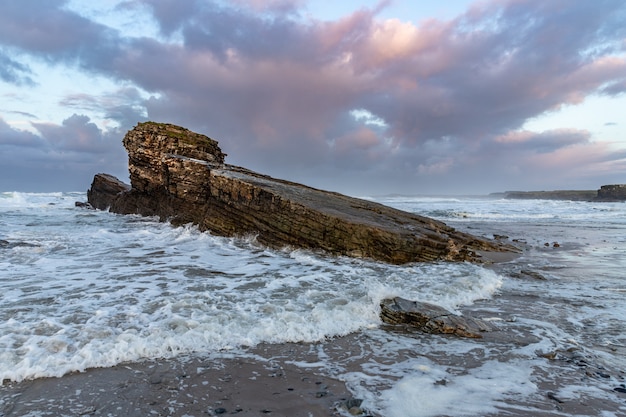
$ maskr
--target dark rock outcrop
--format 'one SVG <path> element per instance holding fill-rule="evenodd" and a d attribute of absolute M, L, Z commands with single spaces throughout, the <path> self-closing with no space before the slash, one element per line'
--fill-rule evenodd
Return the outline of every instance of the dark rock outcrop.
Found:
<path fill-rule="evenodd" d="M 597 195 L 596 200 L 603 201 L 626 201 L 626 184 L 617 184 L 613 185 L 604 185 L 597 191 Z"/>
<path fill-rule="evenodd" d="M 396 325 L 401 324 L 413 327 L 427 333 L 436 334 L 453 334 L 464 337 L 475 338 L 482 338 L 481 332 L 493 331 L 496 328 L 484 321 L 475 318 L 458 316 L 439 306 L 427 303 L 408 300 L 398 297 L 391 299 L 386 299 L 381 302 L 381 318 L 383 322 Z"/>
<path fill-rule="evenodd" d="M 515 251 L 513 247 L 459 232 L 441 222 L 381 205 L 376 203 L 273 178 L 239 167 L 224 164 L 224 156 L 216 141 L 178 126 L 147 122 L 139 124 L 125 135 L 123 143 L 128 152 L 131 189 L 125 190 L 108 176 L 98 174 L 88 195 L 89 201 L 94 207 L 102 209 L 109 207 L 112 212 L 127 214 L 155 215 L 174 224 L 194 223 L 201 229 L 225 236 L 244 235 L 255 235 L 260 243 L 275 247 L 290 246 L 323 250 L 335 254 L 371 258 L 392 263 L 441 260 L 460 261 L 482 261 L 478 251 Z"/>
<path fill-rule="evenodd" d="M 113 176 L 106 174 L 96 174 L 90 188 L 87 193 L 88 203 L 94 208 L 104 210 L 108 209 L 112 203 L 122 192 L 129 191 L 131 187 Z"/>

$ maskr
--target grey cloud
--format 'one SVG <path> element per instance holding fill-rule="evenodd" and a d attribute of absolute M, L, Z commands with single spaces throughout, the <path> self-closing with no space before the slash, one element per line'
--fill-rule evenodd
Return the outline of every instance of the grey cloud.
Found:
<path fill-rule="evenodd" d="M 269 13 L 281 15 L 298 15 L 300 8 L 306 5 L 306 0 L 232 0 L 232 2 L 239 4 L 243 7 L 246 7 L 258 12 Z"/>
<path fill-rule="evenodd" d="M 558 129 L 539 133 L 526 131 L 513 132 L 496 138 L 494 142 L 489 143 L 489 146 L 498 145 L 507 150 L 517 150 L 524 149 L 531 152 L 542 153 L 549 153 L 567 147 L 575 145 L 588 143 L 591 137 L 591 133 L 585 130 L 567 129 Z"/>
<path fill-rule="evenodd" d="M 196 14 L 197 10 L 201 7 L 202 2 L 195 0 L 182 1 L 176 0 L 130 0 L 121 3 L 118 7 L 121 9 L 134 9 L 143 7 L 147 7 L 152 13 L 159 24 L 161 32 L 168 36 L 177 31 L 185 24 L 188 19 Z M 214 3 L 209 1 L 207 7 L 211 7 Z"/>
<path fill-rule="evenodd" d="M 68 9 L 66 0 L 3 0 L 0 4 L 0 44 L 17 51 L 30 54 L 51 63 L 65 64 L 73 67 L 77 65 L 87 71 L 102 72 L 117 79 L 112 64 L 126 41 L 117 31 L 92 21 Z"/>
<path fill-rule="evenodd" d="M 64 9 L 67 0 L 5 0 L 0 5 L 0 41 L 29 51 L 43 53 L 54 59 L 60 54 L 70 53 L 74 54 L 82 48 L 96 44 L 99 39 L 99 35 L 105 28 L 77 14 Z"/>
<path fill-rule="evenodd" d="M 127 158 L 121 144 L 122 132 L 116 129 L 104 131 L 95 126 L 87 116 L 73 115 L 58 125 L 47 123 L 32 123 L 40 133 L 39 135 L 13 128 L 0 118 L 0 145 L 3 149 L 0 153 L 0 190 L 39 191 L 78 191 L 87 189 L 95 172 L 109 172 L 124 180 L 127 176 Z"/>
<path fill-rule="evenodd" d="M 8 83 L 20 86 L 30 86 L 35 85 L 35 82 L 31 76 L 33 71 L 26 65 L 14 60 L 0 50 L 0 79 Z"/>
<path fill-rule="evenodd" d="M 608 85 L 602 89 L 602 93 L 603 93 L 610 96 L 616 96 L 621 94 L 626 93 L 626 78 L 621 80 L 609 83 L 609 85 Z"/>
<path fill-rule="evenodd" d="M 2 109 L 1 111 L 2 111 L 6 113 L 17 114 L 32 119 L 36 119 L 39 118 L 35 115 L 31 113 L 27 112 L 11 110 Z"/>
<path fill-rule="evenodd" d="M 133 87 L 125 87 L 114 91 L 99 95 L 94 95 L 85 93 L 71 94 L 64 97 L 59 103 L 60 106 L 98 113 L 101 113 L 106 119 L 113 120 L 119 123 L 121 129 L 129 129 L 140 121 L 145 121 L 146 117 L 145 100 L 137 89 Z"/>
<path fill-rule="evenodd" d="M 88 152 L 91 153 L 99 153 L 107 151 L 102 132 L 94 123 L 90 122 L 90 117 L 75 114 L 63 121 L 62 125 L 58 125 L 50 123 L 31 122 L 31 123 L 51 145 L 56 151 Z"/>
<path fill-rule="evenodd" d="M 0 146 L 10 146 L 16 148 L 26 148 L 39 147 L 44 145 L 44 141 L 36 135 L 30 132 L 23 130 L 14 129 L 4 120 L 0 116 Z"/>

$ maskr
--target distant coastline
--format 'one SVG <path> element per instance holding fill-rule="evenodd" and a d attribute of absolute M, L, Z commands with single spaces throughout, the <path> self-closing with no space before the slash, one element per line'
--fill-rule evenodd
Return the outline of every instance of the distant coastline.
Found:
<path fill-rule="evenodd" d="M 564 190 L 542 191 L 508 191 L 489 194 L 490 196 L 508 199 L 533 199 L 556 200 L 581 201 L 626 201 L 626 184 L 615 184 L 613 185 L 603 185 L 597 190 Z"/>

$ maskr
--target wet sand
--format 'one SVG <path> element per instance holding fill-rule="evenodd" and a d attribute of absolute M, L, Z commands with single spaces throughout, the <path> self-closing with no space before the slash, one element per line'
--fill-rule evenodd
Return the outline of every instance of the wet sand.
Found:
<path fill-rule="evenodd" d="M 90 369 L 82 373 L 74 373 L 58 378 L 47 378 L 8 384 L 0 388 L 0 416 L 138 416 L 209 416 L 226 415 L 249 416 L 332 416 L 339 415 L 337 410 L 352 405 L 351 396 L 343 382 L 317 374 L 311 369 L 295 367 L 282 360 L 239 358 L 204 359 L 200 358 L 177 358 L 125 364 L 109 368 Z"/>
<path fill-rule="evenodd" d="M 47 378 L 6 384 L 0 388 L 0 417 L 30 416 L 219 416 L 223 415 L 284 417 L 359 416 L 381 416 L 360 406 L 360 400 L 354 397 L 345 382 L 328 376 L 333 372 L 320 366 L 319 354 L 328 355 L 331 364 L 348 371 L 363 371 L 362 365 L 367 362 L 392 363 L 419 355 L 419 342 L 430 337 L 455 337 L 415 334 L 416 350 L 401 352 L 399 357 L 381 357 L 364 332 L 313 344 L 301 343 L 259 346 L 239 356 L 226 353 L 218 357 L 182 357 L 124 364 L 109 368 L 90 369 L 82 373 L 74 373 L 58 378 Z M 551 358 L 538 358 L 546 364 L 543 371 L 535 375 L 536 393 L 529 398 L 509 399 L 498 406 L 499 412 L 491 415 L 553 417 L 567 415 L 590 416 L 617 416 L 626 410 L 626 393 L 613 392 L 612 387 L 625 382 L 624 375 L 591 366 L 589 357 L 583 367 L 564 351 Z M 487 334 L 479 343 L 488 343 L 493 347 L 532 342 L 505 331 L 497 331 Z M 480 359 L 456 356 L 429 357 L 443 366 L 472 368 L 480 365 Z M 558 394 L 563 388 L 581 385 L 598 386 L 597 395 L 584 394 L 576 398 L 564 398 Z M 389 326 L 385 331 L 407 333 L 406 329 Z M 507 362 L 507 352 L 499 352 L 498 360 Z M 611 384 L 603 390 L 598 382 L 605 380 Z M 380 386 L 380 391 L 390 387 Z"/>

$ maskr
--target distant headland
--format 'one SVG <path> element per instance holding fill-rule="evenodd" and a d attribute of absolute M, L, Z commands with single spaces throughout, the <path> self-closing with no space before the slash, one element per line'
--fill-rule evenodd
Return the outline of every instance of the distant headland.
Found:
<path fill-rule="evenodd" d="M 611 185 L 603 185 L 597 190 L 564 190 L 542 191 L 508 191 L 490 194 L 490 196 L 511 199 L 534 199 L 557 200 L 584 201 L 591 201 L 613 202 L 626 201 L 626 184 L 615 184 Z"/>

